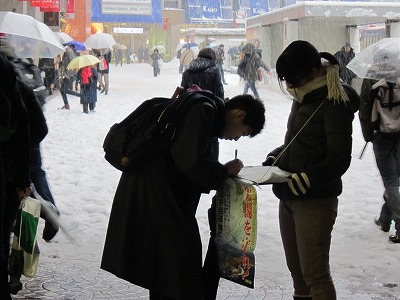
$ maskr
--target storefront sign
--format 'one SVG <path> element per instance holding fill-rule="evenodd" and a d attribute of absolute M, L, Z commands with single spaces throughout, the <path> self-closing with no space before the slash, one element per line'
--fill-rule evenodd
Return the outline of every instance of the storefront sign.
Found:
<path fill-rule="evenodd" d="M 132 34 L 143 34 L 143 28 L 113 28 L 113 33 Z"/>
<path fill-rule="evenodd" d="M 117 14 L 148 15 L 152 15 L 152 0 L 102 0 L 101 10 L 103 14 Z"/>

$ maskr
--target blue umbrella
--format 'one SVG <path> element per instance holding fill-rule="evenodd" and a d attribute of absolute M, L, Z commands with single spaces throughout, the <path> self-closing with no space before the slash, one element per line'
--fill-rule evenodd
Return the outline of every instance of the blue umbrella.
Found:
<path fill-rule="evenodd" d="M 185 45 L 183 45 L 182 49 L 187 48 L 198 47 L 199 45 L 197 43 L 190 42 L 186 43 Z"/>
<path fill-rule="evenodd" d="M 86 45 L 83 43 L 73 40 L 74 41 L 70 41 L 64 44 L 68 46 L 73 46 L 75 49 L 75 51 L 81 51 L 86 50 Z"/>

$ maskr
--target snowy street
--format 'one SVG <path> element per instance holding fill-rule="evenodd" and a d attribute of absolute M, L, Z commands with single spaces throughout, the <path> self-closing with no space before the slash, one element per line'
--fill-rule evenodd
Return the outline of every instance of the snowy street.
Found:
<path fill-rule="evenodd" d="M 49 97 L 45 113 L 50 132 L 42 143 L 43 162 L 56 203 L 61 213 L 60 221 L 63 227 L 51 243 L 46 243 L 41 237 L 44 224 L 42 219 L 39 225 L 38 242 L 41 253 L 37 276 L 33 278 L 23 278 L 25 285 L 23 290 L 16 295 L 14 299 L 148 299 L 148 291 L 121 280 L 99 268 L 108 221 L 114 194 L 120 175 L 104 158 L 102 144 L 107 131 L 115 122 L 119 122 L 144 100 L 157 96 L 170 97 L 181 81 L 181 76 L 178 72 L 177 60 L 162 65 L 160 76 L 154 77 L 150 64 L 111 65 L 109 95 L 99 94 L 95 113 L 83 114 L 78 98 L 68 95 L 71 110 L 61 110 L 63 102 L 59 92 Z M 353 123 L 353 154 L 351 166 L 343 178 L 344 190 L 339 199 L 338 217 L 332 235 L 331 266 L 332 276 L 336 286 L 338 299 L 351 300 L 400 300 L 400 245 L 388 242 L 389 234 L 381 231 L 373 222 L 382 204 L 383 185 L 375 162 L 371 143 L 367 147 L 363 159 L 358 159 L 364 145 L 357 113 Z M 251 290 L 222 279 L 217 299 L 245 300 L 292 300 L 292 281 L 286 266 L 279 230 L 278 217 L 278 199 L 273 195 L 270 185 L 263 185 L 258 191 L 258 238 L 255 252 L 256 260 L 255 290 Z M 242 138 L 238 141 L 220 141 L 220 161 L 223 163 L 234 158 L 236 148 L 239 158 L 247 165 L 261 165 L 267 153 L 283 143 L 287 117 L 291 106 L 291 99 L 281 91 L 276 78 L 268 78 L 268 82 L 256 85 L 266 108 L 266 126 L 261 134 L 252 139 Z M 207 250 L 208 234 L 207 210 L 213 193 L 202 197 L 197 215 L 203 241 L 203 253 Z M 225 71 L 225 97 L 231 97 L 242 93 L 244 84 L 237 75 Z M 390 234 L 394 231 L 393 225 Z"/>

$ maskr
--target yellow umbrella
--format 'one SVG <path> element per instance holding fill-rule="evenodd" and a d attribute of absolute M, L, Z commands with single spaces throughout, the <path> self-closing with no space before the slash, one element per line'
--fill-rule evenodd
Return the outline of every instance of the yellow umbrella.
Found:
<path fill-rule="evenodd" d="M 92 55 L 88 54 L 84 55 L 81 55 L 75 58 L 68 64 L 67 69 L 80 69 L 87 66 L 91 66 L 96 64 L 100 62 L 100 60 L 96 57 Z"/>

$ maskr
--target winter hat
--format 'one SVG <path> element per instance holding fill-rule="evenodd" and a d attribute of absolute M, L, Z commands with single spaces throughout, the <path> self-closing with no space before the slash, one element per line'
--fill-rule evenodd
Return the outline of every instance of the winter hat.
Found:
<path fill-rule="evenodd" d="M 304 77 L 311 73 L 312 69 L 324 67 L 326 70 L 326 83 L 328 90 L 328 99 L 348 101 L 348 97 L 340 83 L 339 70 L 339 64 L 336 58 L 332 55 L 326 52 L 320 53 L 310 42 L 299 40 L 291 43 L 282 53 L 278 58 L 276 65 L 276 69 L 279 80 L 288 82 L 289 83 L 296 87 Z M 328 62 L 322 65 L 321 58 L 325 58 Z"/>
<path fill-rule="evenodd" d="M 351 44 L 348 42 L 346 42 L 344 47 L 348 47 L 351 48 Z"/>

